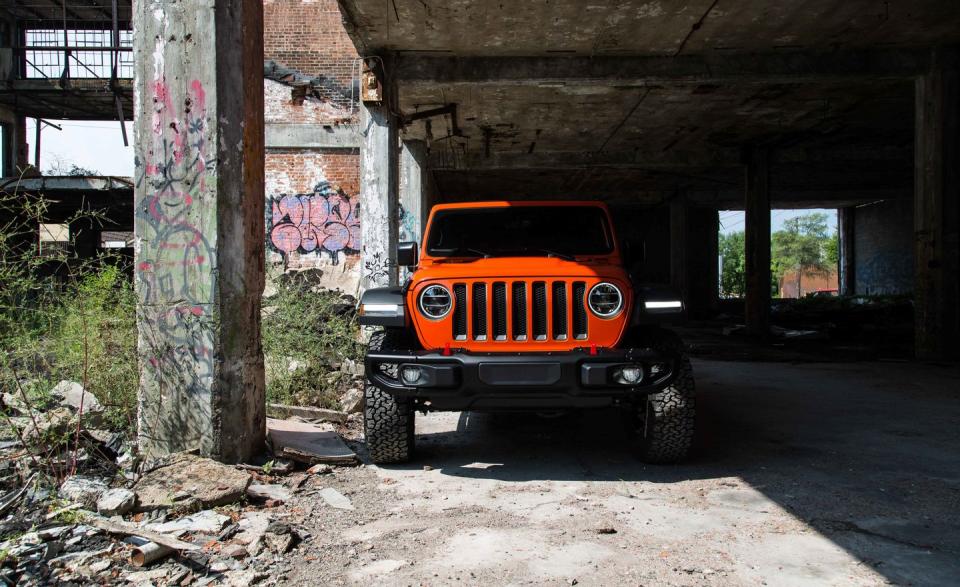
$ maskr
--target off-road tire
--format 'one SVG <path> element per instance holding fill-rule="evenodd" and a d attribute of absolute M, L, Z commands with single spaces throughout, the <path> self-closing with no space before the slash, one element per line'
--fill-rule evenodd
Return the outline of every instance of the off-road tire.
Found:
<path fill-rule="evenodd" d="M 368 378 L 365 389 L 364 424 L 366 444 L 370 457 L 374 463 L 400 463 L 408 461 L 413 456 L 415 433 L 415 412 L 410 402 L 400 400 L 370 383 Z M 390 329 L 372 334 L 369 343 L 369 349 L 374 352 L 397 347 L 404 333 Z"/>
<path fill-rule="evenodd" d="M 678 375 L 674 381 L 660 392 L 648 395 L 645 401 L 639 402 L 631 408 L 633 412 L 628 419 L 633 436 L 634 451 L 641 460 L 654 464 L 666 464 L 678 462 L 687 456 L 693 443 L 695 430 L 695 386 L 692 368 L 688 356 L 674 346 L 680 341 L 672 342 L 651 345 L 662 348 L 669 345 L 681 353 Z"/>

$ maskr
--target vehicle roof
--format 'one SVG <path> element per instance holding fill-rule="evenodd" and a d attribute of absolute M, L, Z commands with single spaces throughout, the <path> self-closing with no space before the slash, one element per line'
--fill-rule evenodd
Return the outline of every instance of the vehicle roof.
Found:
<path fill-rule="evenodd" d="M 488 208 L 511 207 L 546 206 L 589 206 L 607 209 L 606 204 L 600 201 L 588 200 L 524 200 L 522 201 L 482 201 L 440 204 L 433 206 L 432 210 L 437 211 L 454 209 Z"/>

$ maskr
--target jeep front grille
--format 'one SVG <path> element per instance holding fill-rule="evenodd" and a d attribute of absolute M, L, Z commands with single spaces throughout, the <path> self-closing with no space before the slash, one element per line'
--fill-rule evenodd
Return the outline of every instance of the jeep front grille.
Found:
<path fill-rule="evenodd" d="M 478 281 L 454 284 L 453 336 L 455 340 L 492 341 L 564 341 L 569 339 L 586 340 L 588 333 L 588 318 L 585 304 L 586 282 L 558 280 L 554 281 Z"/>

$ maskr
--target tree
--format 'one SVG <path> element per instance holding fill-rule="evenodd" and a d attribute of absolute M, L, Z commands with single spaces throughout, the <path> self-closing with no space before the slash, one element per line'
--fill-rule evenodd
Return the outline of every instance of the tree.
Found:
<path fill-rule="evenodd" d="M 825 244 L 825 253 L 826 259 L 830 267 L 837 268 L 839 267 L 840 255 L 839 233 L 835 230 L 833 234 Z"/>
<path fill-rule="evenodd" d="M 719 253 L 722 259 L 721 274 L 721 295 L 725 297 L 742 297 L 745 292 L 745 246 L 744 231 L 719 235 Z"/>
<path fill-rule="evenodd" d="M 830 238 L 827 233 L 827 215 L 820 213 L 815 213 L 792 218 L 784 222 L 784 229 L 772 233 L 772 270 L 778 282 L 788 272 L 796 271 L 797 277 L 797 292 L 800 296 L 803 273 L 824 273 L 828 266 L 826 251 Z"/>

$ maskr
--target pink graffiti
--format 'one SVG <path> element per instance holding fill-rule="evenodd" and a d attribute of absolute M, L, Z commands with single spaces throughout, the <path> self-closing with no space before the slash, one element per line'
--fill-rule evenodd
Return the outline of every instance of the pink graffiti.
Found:
<path fill-rule="evenodd" d="M 271 202 L 270 241 L 277 250 L 286 255 L 296 251 L 304 253 L 326 251 L 336 262 L 338 253 L 342 251 L 346 254 L 357 254 L 360 249 L 360 229 L 357 198 L 348 196 L 340 188 L 335 189 L 326 181 L 319 183 L 312 194 L 283 195 Z"/>

